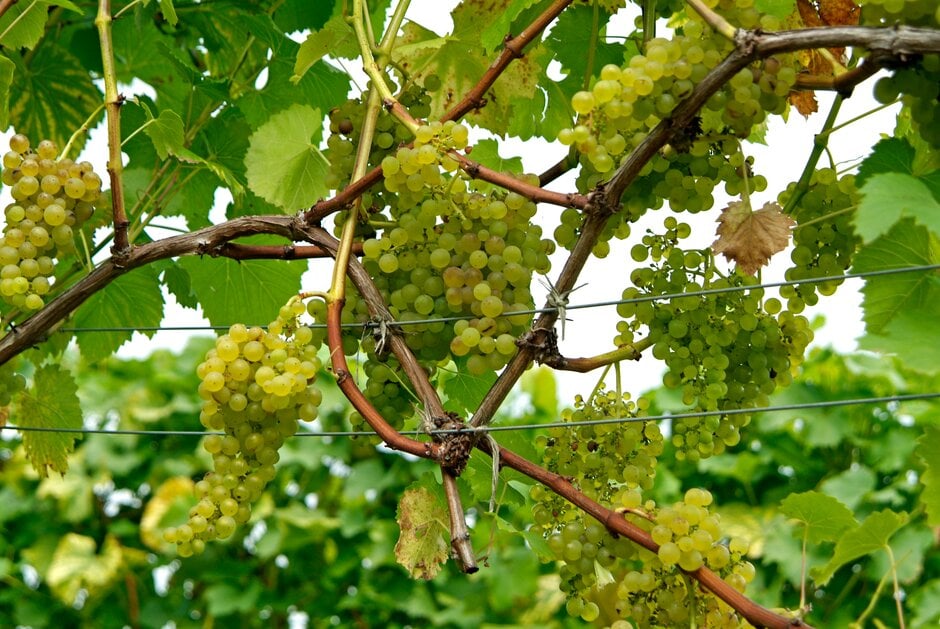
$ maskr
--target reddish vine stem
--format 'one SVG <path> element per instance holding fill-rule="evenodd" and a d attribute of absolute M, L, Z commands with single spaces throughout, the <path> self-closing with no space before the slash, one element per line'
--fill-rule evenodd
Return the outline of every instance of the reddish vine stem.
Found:
<path fill-rule="evenodd" d="M 304 245 L 286 244 L 281 246 L 275 245 L 250 245 L 235 243 L 226 243 L 217 250 L 217 255 L 237 260 L 260 259 L 279 259 L 288 260 L 313 259 L 333 257 L 329 251 L 317 245 Z M 357 255 L 362 255 L 362 242 L 357 242 L 352 245 L 352 254 Z"/>
<path fill-rule="evenodd" d="M 565 478 L 541 467 L 503 447 L 499 447 L 499 458 L 501 465 L 509 467 L 544 485 L 604 525 L 611 533 L 623 536 L 655 553 L 659 547 L 647 532 L 626 519 L 620 514 L 599 504 L 581 492 Z M 737 611 L 754 626 L 775 629 L 784 629 L 797 627 L 812 628 L 802 620 L 783 617 L 754 602 L 733 588 L 715 573 L 704 567 L 688 574 Z M 481 440 L 477 447 L 492 456 L 489 440 Z"/>
<path fill-rule="evenodd" d="M 516 37 L 509 38 L 504 42 L 503 49 L 498 58 L 494 61 L 474 87 L 469 90 L 462 100 L 442 117 L 440 121 L 458 120 L 471 111 L 482 107 L 485 101 L 484 96 L 486 92 L 495 82 L 513 60 L 522 57 L 524 48 L 536 38 L 573 0 L 555 0 L 528 26 Z"/>
<path fill-rule="evenodd" d="M 119 264 L 128 256 L 130 247 L 128 237 L 129 222 L 126 213 L 122 177 L 123 167 L 121 149 L 120 111 L 124 98 L 117 91 L 117 76 L 111 30 L 112 21 L 110 0 L 100 0 L 95 22 L 99 35 L 103 70 L 102 74 L 105 87 L 105 103 L 107 115 L 107 125 L 109 154 L 107 168 L 111 185 L 114 238 L 112 250 L 115 262 Z"/>
<path fill-rule="evenodd" d="M 877 73 L 881 68 L 879 64 L 866 60 L 854 68 L 836 76 L 824 76 L 808 74 L 799 74 L 794 88 L 798 90 L 832 90 L 848 96 L 857 85 Z"/>

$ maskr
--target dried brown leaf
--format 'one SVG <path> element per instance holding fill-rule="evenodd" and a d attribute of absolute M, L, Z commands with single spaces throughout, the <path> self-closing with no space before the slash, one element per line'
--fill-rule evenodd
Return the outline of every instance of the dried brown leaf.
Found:
<path fill-rule="evenodd" d="M 818 14 L 826 24 L 834 26 L 839 25 L 857 25 L 859 22 L 859 7 L 851 0 L 819 0 Z"/>
<path fill-rule="evenodd" d="M 795 221 L 790 217 L 782 213 L 779 204 L 772 202 L 767 203 L 760 209 L 753 212 L 746 202 L 732 202 L 721 214 L 717 220 L 719 224 L 716 233 L 718 237 L 712 245 L 714 253 L 723 255 L 728 259 L 735 262 L 742 271 L 751 275 L 755 274 L 760 267 L 766 264 L 773 255 L 786 247 L 789 241 L 791 228 L 795 225 Z"/>
<path fill-rule="evenodd" d="M 818 110 L 818 104 L 815 96 L 815 92 L 807 90 L 808 91 L 791 91 L 789 95 L 789 101 L 797 110 L 801 114 L 806 117 Z"/>

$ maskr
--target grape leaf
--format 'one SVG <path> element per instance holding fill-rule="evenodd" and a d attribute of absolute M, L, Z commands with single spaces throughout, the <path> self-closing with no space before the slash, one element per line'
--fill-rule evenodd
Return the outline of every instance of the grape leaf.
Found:
<path fill-rule="evenodd" d="M 521 173 L 523 169 L 522 159 L 517 156 L 505 158 L 499 155 L 499 143 L 494 139 L 484 139 L 474 145 L 469 157 L 483 165 L 496 171 L 517 175 Z"/>
<path fill-rule="evenodd" d="M 77 328 L 127 328 L 159 326 L 163 316 L 164 301 L 157 270 L 148 266 L 136 269 L 118 278 L 103 289 L 93 294 L 76 312 L 74 323 Z M 77 332 L 76 336 L 83 358 L 91 364 L 110 355 L 132 337 L 132 331 L 113 331 Z M 145 335 L 153 337 L 154 331 L 144 331 Z"/>
<path fill-rule="evenodd" d="M 175 26 L 178 22 L 178 17 L 172 0 L 159 0 L 160 9 L 165 19 L 171 26 Z"/>
<path fill-rule="evenodd" d="M 207 606 L 207 611 L 215 617 L 221 617 L 236 613 L 247 614 L 257 608 L 259 597 L 261 593 L 260 581 L 254 580 L 249 586 L 243 587 L 224 582 L 217 582 L 206 588 L 204 595 Z"/>
<path fill-rule="evenodd" d="M 796 6 L 795 0 L 755 0 L 755 7 L 759 12 L 773 16 L 779 19 L 783 19 L 790 15 L 795 10 Z"/>
<path fill-rule="evenodd" d="M 731 261 L 735 261 L 743 272 L 752 275 L 776 253 L 784 249 L 789 242 L 791 228 L 796 224 L 792 218 L 782 213 L 779 204 L 772 202 L 766 203 L 760 210 L 752 211 L 747 202 L 732 202 L 722 212 L 717 221 L 719 225 L 716 231 L 718 238 L 712 245 L 712 250 L 717 254 L 722 254 Z"/>
<path fill-rule="evenodd" d="M 864 297 L 863 306 L 867 332 L 871 334 L 882 333 L 889 322 L 901 313 L 923 309 L 929 302 L 931 291 L 936 290 L 938 279 L 929 271 L 918 272 L 907 272 L 866 278 L 865 285 L 862 290 Z M 931 264 L 935 258 L 931 248 L 931 237 L 925 228 L 915 225 L 911 219 L 897 222 L 888 232 L 859 250 L 852 265 L 855 272 L 865 272 Z"/>
<path fill-rule="evenodd" d="M 265 325 L 275 318 L 279 309 L 289 298 L 300 290 L 300 278 L 307 268 L 306 261 L 290 262 L 263 260 L 253 260 L 237 261 L 226 258 L 199 258 L 191 256 L 179 259 L 179 266 L 188 273 L 192 289 L 203 309 L 206 316 L 213 325 L 230 325 L 236 321 L 252 325 Z"/>
<path fill-rule="evenodd" d="M 823 481 L 820 485 L 820 489 L 827 494 L 834 497 L 851 509 L 857 508 L 866 494 L 874 490 L 876 485 L 876 475 L 869 467 L 858 465 L 844 471 Z"/>
<path fill-rule="evenodd" d="M 937 457 L 937 453 L 940 452 L 940 426 L 930 425 L 925 427 L 924 433 L 918 440 L 918 444 L 915 452 L 921 459 L 924 465 L 924 470 L 920 477 L 920 481 L 924 487 L 920 496 L 920 501 L 924 503 L 928 524 L 935 527 L 940 525 L 940 461 Z"/>
<path fill-rule="evenodd" d="M 10 111 L 11 122 L 17 130 L 31 138 L 51 139 L 59 146 L 64 146 L 73 132 L 87 122 L 94 128 L 96 119 L 87 120 L 97 108 L 102 99 L 102 94 L 92 82 L 88 73 L 68 50 L 48 41 L 39 47 L 27 66 L 19 57 L 12 58 L 17 67 L 17 89 L 12 92 Z M 55 112 L 54 116 L 45 114 L 50 111 Z"/>
<path fill-rule="evenodd" d="M 920 587 L 911 597 L 909 601 L 909 609 L 914 610 L 914 615 L 910 625 L 913 627 L 926 627 L 937 624 L 940 619 L 940 578 L 931 580 Z"/>
<path fill-rule="evenodd" d="M 250 137 L 248 150 L 245 160 L 249 188 L 262 198 L 289 211 L 295 211 L 312 204 L 327 193 L 328 189 L 324 182 L 328 171 L 328 162 L 318 148 L 323 120 L 319 111 L 304 105 L 295 105 L 273 116 Z"/>
<path fill-rule="evenodd" d="M 466 410 L 472 412 L 476 410 L 485 395 L 496 380 L 496 372 L 489 371 L 481 375 L 473 375 L 467 370 L 465 358 L 458 358 L 456 372 L 449 377 L 444 384 L 443 389 L 448 398 L 448 409 L 459 414 Z"/>
<path fill-rule="evenodd" d="M 861 188 L 874 175 L 891 172 L 913 174 L 913 163 L 915 155 L 915 150 L 908 141 L 902 138 L 885 138 L 876 143 L 871 152 L 862 162 L 859 166 L 856 178 L 856 185 Z"/>
<path fill-rule="evenodd" d="M 940 235 L 940 206 L 927 185 L 917 178 L 903 173 L 880 173 L 870 177 L 860 191 L 862 198 L 857 209 L 855 223 L 856 230 L 866 243 L 890 230 L 893 225 L 903 218 L 910 217 L 936 234 Z"/>
<path fill-rule="evenodd" d="M 7 57 L 0 55 L 0 128 L 7 128 L 9 124 L 9 99 L 15 66 Z"/>
<path fill-rule="evenodd" d="M 299 82 L 310 68 L 328 54 L 343 56 L 339 51 L 343 50 L 351 43 L 355 44 L 355 34 L 352 27 L 343 16 L 339 15 L 333 17 L 318 30 L 309 33 L 297 52 L 291 82 Z"/>
<path fill-rule="evenodd" d="M 189 477 L 181 476 L 176 476 L 163 481 L 146 503 L 140 519 L 140 538 L 144 545 L 156 552 L 168 552 L 174 545 L 167 542 L 163 539 L 163 530 L 170 526 L 178 526 L 186 523 L 188 518 L 188 512 L 195 502 L 193 492 L 194 483 Z"/>
<path fill-rule="evenodd" d="M 96 552 L 97 542 L 93 538 L 72 533 L 68 533 L 61 538 L 55 550 L 46 578 L 52 592 L 63 603 L 71 607 L 81 589 L 85 589 L 89 597 L 97 597 L 107 590 L 119 577 L 124 562 L 122 546 L 111 534 L 106 537 L 100 554 Z"/>
<path fill-rule="evenodd" d="M 77 386 L 70 372 L 50 363 L 38 369 L 34 376 L 33 386 L 21 396 L 14 416 L 19 426 L 51 429 L 66 428 L 79 430 L 82 426 L 82 414 L 77 395 Z M 23 443 L 28 458 L 40 476 L 45 477 L 51 469 L 62 474 L 68 469 L 67 455 L 73 451 L 77 433 L 28 431 L 23 433 Z"/>
<path fill-rule="evenodd" d="M 940 326 L 932 325 L 925 325 L 925 321 L 940 321 L 940 307 L 935 306 L 929 311 L 901 312 L 878 334 L 868 334 L 860 339 L 859 344 L 861 349 L 897 356 L 906 368 L 928 374 L 936 374 L 940 368 Z M 937 305 L 938 294 L 933 303 Z"/>
<path fill-rule="evenodd" d="M 858 526 L 851 510 L 834 497 L 814 491 L 808 491 L 797 494 L 792 494 L 781 502 L 781 512 L 788 517 L 800 521 L 806 528 L 806 534 L 808 541 L 817 544 L 821 542 L 829 542 L 837 540 L 840 534 L 846 530 Z"/>
<path fill-rule="evenodd" d="M 0 46 L 12 50 L 24 48 L 33 49 L 43 35 L 48 14 L 49 3 L 42 0 L 20 0 L 9 7 L 0 19 Z"/>
<path fill-rule="evenodd" d="M 166 160 L 169 155 L 177 153 L 183 148 L 184 136 L 183 121 L 176 112 L 169 110 L 163 110 L 158 117 L 154 118 L 147 107 L 143 108 L 149 119 L 143 130 L 152 141 L 157 153 L 161 160 Z"/>
<path fill-rule="evenodd" d="M 487 53 L 492 53 L 503 41 L 506 36 L 511 34 L 510 27 L 513 21 L 523 10 L 539 1 L 537 0 L 504 0 L 495 4 L 498 10 L 493 18 L 483 22 L 486 26 L 479 35 L 480 41 Z"/>
<path fill-rule="evenodd" d="M 402 495 L 398 508 L 396 518 L 400 528 L 400 535 L 394 549 L 397 562 L 404 567 L 412 577 L 430 580 L 437 575 L 449 555 L 449 545 L 447 541 L 449 534 L 449 521 L 447 511 L 435 494 L 425 487 L 408 488 Z"/>
<path fill-rule="evenodd" d="M 909 518 L 906 512 L 897 513 L 887 510 L 870 514 L 857 528 L 843 534 L 836 545 L 833 556 L 827 564 L 812 571 L 816 584 L 820 586 L 826 585 L 839 568 L 856 559 L 887 547 L 888 541 L 894 533 L 904 525 Z"/>

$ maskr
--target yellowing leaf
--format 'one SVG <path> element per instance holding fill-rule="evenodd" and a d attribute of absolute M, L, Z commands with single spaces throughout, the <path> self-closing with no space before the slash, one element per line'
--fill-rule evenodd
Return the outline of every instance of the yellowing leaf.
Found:
<path fill-rule="evenodd" d="M 54 365 L 48 365 L 36 371 L 33 387 L 23 394 L 13 418 L 19 426 L 40 428 L 45 430 L 24 432 L 23 443 L 29 460 L 40 476 L 46 477 L 50 469 L 64 474 L 68 467 L 67 457 L 73 450 L 78 433 L 56 432 L 51 429 L 77 429 L 82 427 L 82 415 L 77 395 L 77 385 L 69 372 Z"/>
<path fill-rule="evenodd" d="M 801 114 L 806 117 L 818 110 L 818 104 L 815 96 L 815 92 L 811 91 L 792 91 L 789 95 L 789 101 L 797 110 Z"/>
<path fill-rule="evenodd" d="M 397 519 L 400 529 L 400 536 L 395 547 L 396 559 L 409 573 L 412 577 L 430 580 L 438 574 L 449 553 L 449 545 L 447 541 L 449 534 L 448 516 L 444 506 L 431 491 L 423 487 L 405 490 L 399 503 Z"/>
<path fill-rule="evenodd" d="M 73 604 L 80 589 L 86 589 L 90 597 L 94 598 L 106 592 L 119 577 L 123 561 L 122 547 L 115 537 L 110 536 L 106 538 L 100 553 L 96 553 L 96 543 L 93 538 L 70 533 L 61 539 L 54 553 L 46 578 L 51 589 L 57 598 L 67 605 Z"/>
<path fill-rule="evenodd" d="M 172 546 L 163 540 L 163 530 L 168 527 L 185 523 L 187 518 L 188 510 L 194 503 L 193 482 L 189 477 L 173 477 L 165 481 L 158 487 L 153 496 L 147 503 L 143 511 L 140 522 L 140 536 L 143 543 L 148 547 L 157 552 L 165 552 Z"/>
<path fill-rule="evenodd" d="M 742 271 L 752 275 L 776 253 L 784 249 L 789 241 L 791 228 L 795 225 L 795 221 L 790 217 L 782 213 L 779 205 L 773 202 L 767 203 L 760 210 L 752 211 L 746 202 L 732 202 L 721 214 L 717 220 L 719 225 L 716 231 L 718 238 L 711 247 L 716 254 L 722 254 L 730 260 L 736 262 Z"/>

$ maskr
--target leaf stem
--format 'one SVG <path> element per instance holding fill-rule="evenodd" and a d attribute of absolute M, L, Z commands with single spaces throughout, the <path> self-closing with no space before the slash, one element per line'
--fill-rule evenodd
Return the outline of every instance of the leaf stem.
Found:
<path fill-rule="evenodd" d="M 814 138 L 814 144 L 794 191 L 788 200 L 784 208 L 783 213 L 792 215 L 799 202 L 807 191 L 819 160 L 827 146 L 829 134 L 831 133 L 843 101 L 843 97 L 837 94 L 833 102 L 822 129 Z"/>
<path fill-rule="evenodd" d="M 701 0 L 686 0 L 686 3 L 697 13 L 702 17 L 704 21 L 718 33 L 731 41 L 735 41 L 735 37 L 738 29 L 732 25 L 723 17 L 711 9 Z"/>
<path fill-rule="evenodd" d="M 86 119 L 81 125 L 70 137 L 66 144 L 61 151 L 59 155 L 59 159 L 65 158 L 80 135 L 89 131 L 91 126 L 92 121 L 96 119 L 101 112 L 105 107 L 104 103 L 100 103 L 95 109 Z"/>

